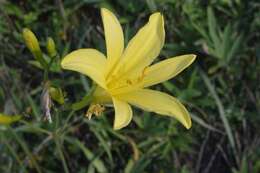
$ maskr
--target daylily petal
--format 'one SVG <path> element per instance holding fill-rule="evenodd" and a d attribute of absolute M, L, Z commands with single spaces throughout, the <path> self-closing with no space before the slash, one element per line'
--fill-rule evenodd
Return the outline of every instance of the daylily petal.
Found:
<path fill-rule="evenodd" d="M 132 110 L 130 106 L 127 102 L 122 101 L 116 98 L 113 98 L 112 97 L 115 110 L 114 128 L 116 130 L 120 129 L 128 125 L 130 122 L 132 118 Z"/>
<path fill-rule="evenodd" d="M 102 7 L 101 12 L 102 17 L 106 43 L 107 55 L 107 72 L 105 73 L 109 73 L 114 67 L 119 60 L 122 54 L 124 47 L 124 38 L 122 29 L 120 24 L 116 17 L 113 13 L 108 10 Z"/>
<path fill-rule="evenodd" d="M 140 29 L 136 35 L 132 38 L 124 52 L 122 56 L 122 58 L 119 65 L 115 70 L 114 74 L 122 76 L 123 75 L 133 75 L 138 74 L 147 66 L 152 63 L 155 58 L 159 55 L 160 51 L 164 44 L 165 37 L 164 24 L 163 16 L 159 13 L 155 13 L 150 16 L 149 21 L 145 26 Z"/>
<path fill-rule="evenodd" d="M 117 96 L 120 99 L 145 110 L 155 112 L 159 114 L 166 115 L 174 117 L 178 120 L 188 129 L 191 127 L 191 120 L 188 112 L 184 106 L 175 98 L 167 94 L 161 92 L 148 89 L 140 89 L 135 91 L 134 91 Z"/>
<path fill-rule="evenodd" d="M 190 54 L 189 55 L 185 55 L 179 56 L 172 58 L 167 59 L 149 67 L 145 69 L 143 81 L 144 87 L 146 87 L 154 85 L 170 79 L 177 75 L 186 68 L 195 60 L 196 56 L 197 55 Z"/>
<path fill-rule="evenodd" d="M 104 71 L 106 63 L 106 59 L 104 55 L 98 51 L 94 49 L 79 49 L 75 51 L 74 51 L 69 54 L 65 56 L 61 63 L 62 68 L 79 72 L 88 76 L 93 80 L 99 85 L 104 88 L 106 88 L 105 82 Z"/>

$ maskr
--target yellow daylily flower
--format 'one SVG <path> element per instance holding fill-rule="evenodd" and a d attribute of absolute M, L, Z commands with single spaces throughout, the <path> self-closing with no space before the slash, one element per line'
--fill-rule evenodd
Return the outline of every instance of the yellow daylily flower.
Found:
<path fill-rule="evenodd" d="M 169 58 L 153 65 L 152 63 L 159 54 L 164 44 L 165 36 L 163 16 L 158 12 L 151 15 L 147 24 L 142 27 L 130 41 L 125 49 L 124 42 L 123 32 L 120 24 L 115 15 L 107 9 L 102 8 L 101 12 L 103 23 L 106 43 L 107 57 L 97 50 L 88 48 L 76 50 L 65 56 L 61 63 L 62 68 L 79 72 L 88 76 L 98 84 L 93 96 L 93 104 L 113 104 L 115 110 L 114 129 L 120 129 L 128 125 L 132 118 L 132 110 L 130 104 L 145 110 L 155 112 L 159 114 L 174 117 L 178 120 L 188 129 L 191 127 L 191 120 L 188 112 L 182 104 L 175 98 L 162 92 L 149 89 L 146 88 L 170 79 L 178 74 L 192 63 L 195 59 L 196 55 L 190 54 Z"/>

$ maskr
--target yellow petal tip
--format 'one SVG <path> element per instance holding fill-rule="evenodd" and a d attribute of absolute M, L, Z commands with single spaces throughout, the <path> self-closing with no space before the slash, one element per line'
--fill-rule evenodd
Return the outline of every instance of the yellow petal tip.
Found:
<path fill-rule="evenodd" d="M 131 119 L 128 120 L 128 121 L 122 124 L 119 124 L 114 122 L 113 129 L 115 130 L 119 130 L 125 127 L 130 123 Z"/>
<path fill-rule="evenodd" d="M 123 127 L 117 126 L 113 126 L 113 129 L 115 130 L 119 130 Z"/>
<path fill-rule="evenodd" d="M 110 15 L 108 14 L 113 15 L 113 13 L 109 10 L 106 8 L 101 8 L 101 15 L 103 18 L 103 15 Z"/>
<path fill-rule="evenodd" d="M 66 59 L 65 58 L 67 57 L 64 57 L 61 62 L 61 67 L 64 69 L 66 69 Z"/>
<path fill-rule="evenodd" d="M 102 14 L 108 10 L 105 8 L 101 8 L 101 15 L 104 15 Z"/>
<path fill-rule="evenodd" d="M 190 117 L 187 123 L 186 121 L 186 124 L 184 124 L 185 128 L 188 130 L 191 128 L 192 124 Z"/>
<path fill-rule="evenodd" d="M 149 20 L 160 20 L 157 22 L 161 22 L 163 24 L 164 23 L 164 19 L 162 14 L 160 12 L 156 12 L 151 15 L 150 16 Z"/>
<path fill-rule="evenodd" d="M 192 58 L 195 60 L 197 57 L 197 55 L 193 54 L 191 54 Z"/>

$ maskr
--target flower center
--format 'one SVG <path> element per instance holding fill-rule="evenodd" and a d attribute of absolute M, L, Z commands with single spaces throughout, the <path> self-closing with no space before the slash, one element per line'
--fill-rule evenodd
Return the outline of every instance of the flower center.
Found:
<path fill-rule="evenodd" d="M 143 87 L 142 82 L 144 78 L 146 75 L 146 69 L 148 68 L 144 68 L 141 72 L 142 73 L 134 73 L 127 75 L 122 76 L 118 75 L 112 75 L 110 76 L 110 80 L 107 85 L 108 87 L 108 89 L 111 95 L 116 95 L 122 93 L 128 92 L 133 90 L 136 89 L 141 88 Z"/>

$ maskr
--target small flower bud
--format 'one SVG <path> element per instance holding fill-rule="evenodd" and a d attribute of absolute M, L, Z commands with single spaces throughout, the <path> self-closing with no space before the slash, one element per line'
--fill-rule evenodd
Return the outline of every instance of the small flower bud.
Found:
<path fill-rule="evenodd" d="M 23 31 L 23 37 L 25 41 L 25 43 L 28 48 L 31 52 L 37 61 L 39 61 L 43 67 L 46 67 L 47 65 L 46 61 L 43 59 L 42 52 L 40 48 L 38 40 L 33 32 L 29 29 L 28 28 L 24 28 Z"/>
<path fill-rule="evenodd" d="M 23 37 L 25 41 L 26 45 L 30 51 L 34 54 L 36 52 L 42 51 L 40 49 L 38 40 L 34 34 L 30 29 L 26 28 L 24 28 L 23 31 Z"/>
<path fill-rule="evenodd" d="M 50 37 L 48 37 L 47 40 L 47 44 L 46 45 L 48 53 L 50 57 L 54 57 L 57 53 L 55 44 L 54 40 Z"/>
<path fill-rule="evenodd" d="M 59 88 L 51 87 L 50 86 L 49 91 L 51 98 L 60 104 L 64 104 L 64 97 L 61 89 Z"/>

